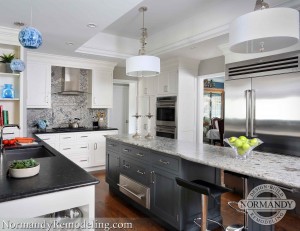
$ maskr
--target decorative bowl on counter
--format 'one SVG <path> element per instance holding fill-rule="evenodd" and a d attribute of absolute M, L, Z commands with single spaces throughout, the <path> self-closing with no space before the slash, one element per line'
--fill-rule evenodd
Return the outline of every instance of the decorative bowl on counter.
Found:
<path fill-rule="evenodd" d="M 239 159 L 245 159 L 249 158 L 252 154 L 253 149 L 263 143 L 263 141 L 257 138 L 248 139 L 248 138 L 244 136 L 237 137 L 235 137 L 225 138 L 224 141 L 225 142 L 230 145 L 230 146 L 234 151 L 234 158 Z"/>
<path fill-rule="evenodd" d="M 29 160 L 16 160 L 11 163 L 9 167 L 9 175 L 10 177 L 19 178 L 24 178 L 33 176 L 38 174 L 40 169 L 40 164 L 36 161 L 32 159 L 27 159 Z"/>

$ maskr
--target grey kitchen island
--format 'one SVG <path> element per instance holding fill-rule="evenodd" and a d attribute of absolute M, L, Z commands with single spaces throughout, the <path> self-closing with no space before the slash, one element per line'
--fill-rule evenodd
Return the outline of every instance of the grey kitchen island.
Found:
<path fill-rule="evenodd" d="M 175 177 L 180 177 L 188 180 L 201 179 L 217 184 L 221 183 L 220 171 L 225 170 L 244 175 L 249 177 L 248 186 L 250 190 L 259 184 L 268 183 L 274 184 L 287 189 L 285 196 L 299 199 L 300 183 L 300 162 L 298 157 L 287 156 L 269 153 L 254 152 L 253 156 L 246 160 L 233 159 L 233 150 L 229 148 L 214 146 L 203 144 L 202 145 L 165 138 L 157 137 L 153 140 L 141 139 L 134 139 L 129 135 L 118 135 L 114 136 L 107 136 L 106 154 L 107 168 L 106 180 L 109 184 L 111 189 L 123 198 L 133 198 L 128 200 L 131 204 L 144 212 L 150 216 L 157 218 L 170 228 L 177 230 L 192 230 L 191 221 L 200 214 L 200 196 L 181 188 L 176 184 Z M 212 198 L 209 202 L 209 216 L 213 219 L 221 221 L 220 213 L 215 213 L 215 209 L 220 205 Z M 249 231 L 270 230 L 274 230 L 273 226 L 262 227 L 256 223 L 249 219 Z M 140 189 L 143 193 L 144 197 L 139 194 L 133 193 L 127 186 L 131 184 L 130 180 L 133 181 L 134 192 Z"/>

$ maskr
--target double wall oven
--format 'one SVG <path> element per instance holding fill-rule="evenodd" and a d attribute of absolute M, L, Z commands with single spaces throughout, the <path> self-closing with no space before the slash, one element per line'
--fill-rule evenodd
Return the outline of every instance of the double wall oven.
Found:
<path fill-rule="evenodd" d="M 165 137 L 175 139 L 177 138 L 177 131 L 176 127 L 177 121 L 177 113 L 176 104 L 177 100 L 176 96 L 171 96 L 173 97 L 159 97 L 157 98 L 156 111 L 156 136 Z"/>

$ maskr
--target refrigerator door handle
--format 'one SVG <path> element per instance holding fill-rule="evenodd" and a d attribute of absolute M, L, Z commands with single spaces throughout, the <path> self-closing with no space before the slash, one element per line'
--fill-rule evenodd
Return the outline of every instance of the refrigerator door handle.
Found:
<path fill-rule="evenodd" d="M 254 134 L 254 127 L 255 115 L 256 101 L 256 97 L 255 97 L 256 95 L 255 90 L 251 90 L 251 108 L 250 121 L 250 125 L 251 137 L 252 137 L 256 136 Z"/>
<path fill-rule="evenodd" d="M 246 118 L 245 122 L 246 120 L 245 128 L 246 132 L 245 134 L 248 138 L 249 134 L 249 121 L 250 107 L 250 103 L 249 105 L 250 99 L 250 91 L 252 90 L 245 90 L 246 98 Z"/>

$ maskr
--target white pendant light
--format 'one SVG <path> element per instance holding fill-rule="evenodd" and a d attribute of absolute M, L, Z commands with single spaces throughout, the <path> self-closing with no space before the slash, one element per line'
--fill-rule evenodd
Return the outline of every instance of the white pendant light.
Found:
<path fill-rule="evenodd" d="M 230 51 L 237 53 L 251 53 L 266 52 L 285 48 L 296 44 L 299 40 L 299 13 L 297 10 L 289 8 L 274 8 L 268 9 L 269 5 L 262 0 L 257 0 L 256 4 L 255 11 L 241 16 L 236 19 L 230 24 L 229 39 Z"/>
<path fill-rule="evenodd" d="M 127 59 L 126 60 L 126 74 L 127 76 L 140 77 L 150 77 L 158 75 L 160 72 L 160 60 L 158 57 L 146 55 L 145 48 L 146 44 L 147 44 L 146 40 L 147 36 L 147 30 L 144 25 L 144 12 L 147 11 L 147 7 L 142 7 L 138 10 L 143 13 L 143 26 L 141 30 L 142 30 L 142 36 L 140 40 L 141 42 L 141 47 L 139 51 L 139 55 L 138 56 L 134 56 Z"/>

